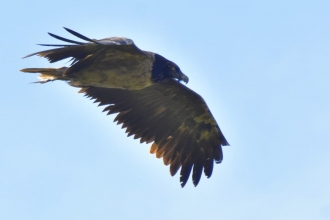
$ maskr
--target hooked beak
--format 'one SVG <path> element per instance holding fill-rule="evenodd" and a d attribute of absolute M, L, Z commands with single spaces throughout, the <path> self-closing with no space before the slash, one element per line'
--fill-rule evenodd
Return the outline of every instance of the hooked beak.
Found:
<path fill-rule="evenodd" d="M 187 84 L 189 80 L 188 76 L 184 75 L 186 74 L 181 73 L 180 77 L 180 81 L 181 79 L 183 81 Z"/>

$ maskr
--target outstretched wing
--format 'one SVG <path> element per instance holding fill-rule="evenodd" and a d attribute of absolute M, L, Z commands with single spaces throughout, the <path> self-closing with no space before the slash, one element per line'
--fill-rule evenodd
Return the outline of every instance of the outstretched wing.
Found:
<path fill-rule="evenodd" d="M 80 61 L 86 68 L 86 64 L 92 59 L 94 63 L 96 58 L 107 57 L 107 53 L 114 54 L 122 53 L 127 54 L 138 56 L 146 56 L 146 53 L 138 48 L 131 39 L 126 38 L 122 37 L 112 37 L 99 40 L 91 39 L 80 34 L 68 28 L 63 28 L 68 31 L 68 32 L 81 39 L 88 42 L 81 42 L 68 39 L 61 37 L 51 33 L 48 34 L 56 39 L 72 44 L 39 44 L 45 46 L 50 46 L 59 47 L 59 48 L 42 51 L 27 55 L 24 58 L 36 55 L 47 58 L 50 63 L 56 62 L 68 58 L 72 58 L 72 65 Z M 76 68 L 80 65 L 76 65 L 75 69 Z"/>
<path fill-rule="evenodd" d="M 102 105 L 109 105 L 104 109 L 108 114 L 119 113 L 114 119 L 125 128 L 129 136 L 134 135 L 135 140 L 140 138 L 140 142 L 153 143 L 150 152 L 156 154 L 157 158 L 163 158 L 165 165 L 170 165 L 170 172 L 173 177 L 181 167 L 180 176 L 181 187 L 184 187 L 192 170 L 192 179 L 195 186 L 199 183 L 203 169 L 206 176 L 210 177 L 212 173 L 214 161 L 219 164 L 223 158 L 221 146 L 229 145 L 202 97 L 177 81 L 172 79 L 168 79 L 164 81 L 140 90 L 127 90 L 92 87 L 84 88 L 86 95 Z"/>

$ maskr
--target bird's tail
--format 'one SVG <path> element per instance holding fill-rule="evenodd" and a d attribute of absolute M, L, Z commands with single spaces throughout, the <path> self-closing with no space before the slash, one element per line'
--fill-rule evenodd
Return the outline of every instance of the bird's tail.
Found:
<path fill-rule="evenodd" d="M 34 73 L 40 73 L 39 78 L 40 81 L 36 82 L 37 83 L 45 83 L 56 80 L 62 80 L 66 81 L 70 79 L 69 78 L 65 76 L 65 72 L 67 69 L 67 67 L 63 67 L 59 68 L 26 68 L 21 70 L 21 72 Z"/>

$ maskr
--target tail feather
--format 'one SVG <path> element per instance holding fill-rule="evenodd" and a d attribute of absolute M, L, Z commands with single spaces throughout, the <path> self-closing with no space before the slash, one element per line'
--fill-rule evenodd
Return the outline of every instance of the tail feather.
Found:
<path fill-rule="evenodd" d="M 45 83 L 56 80 L 63 80 L 65 81 L 70 79 L 66 77 L 64 73 L 69 68 L 65 67 L 60 67 L 62 68 L 27 68 L 20 70 L 21 72 L 34 73 L 40 73 L 39 78 L 40 81 L 36 82 L 37 83 Z"/>

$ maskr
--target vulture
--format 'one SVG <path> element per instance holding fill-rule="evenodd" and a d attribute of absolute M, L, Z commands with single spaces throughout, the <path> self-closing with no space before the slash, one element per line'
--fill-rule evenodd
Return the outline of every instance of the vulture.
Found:
<path fill-rule="evenodd" d="M 79 92 L 92 99 L 101 106 L 105 106 L 104 111 L 110 114 L 117 114 L 114 120 L 118 124 L 122 124 L 129 136 L 133 135 L 135 139 L 139 139 L 141 143 L 152 143 L 149 153 L 156 154 L 156 158 L 163 158 L 164 165 L 169 165 L 170 173 L 173 177 L 180 169 L 180 179 L 181 187 L 185 186 L 191 174 L 193 185 L 197 186 L 203 173 L 209 178 L 212 174 L 214 163 L 219 163 L 223 160 L 222 146 L 229 145 L 207 105 L 201 96 L 181 83 L 181 81 L 188 83 L 188 77 L 182 73 L 178 65 L 156 53 L 142 50 L 137 47 L 131 39 L 120 37 L 112 37 L 99 40 L 89 38 L 65 27 L 65 30 L 81 40 L 79 41 L 67 39 L 51 33 L 49 35 L 68 44 L 38 44 L 42 46 L 50 46 L 54 48 L 27 55 L 24 58 L 36 55 L 46 58 L 51 64 L 67 58 L 71 58 L 69 67 L 53 68 L 25 68 L 20 71 L 30 73 L 40 73 L 39 83 L 45 83 L 56 80 L 66 81 L 71 86 L 81 88 Z"/>

